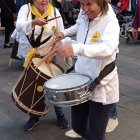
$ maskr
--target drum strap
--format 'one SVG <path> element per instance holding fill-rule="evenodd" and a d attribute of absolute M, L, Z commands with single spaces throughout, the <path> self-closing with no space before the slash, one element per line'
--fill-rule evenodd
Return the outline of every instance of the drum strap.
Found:
<path fill-rule="evenodd" d="M 67 70 L 66 70 L 65 74 L 67 74 L 74 70 L 74 65 L 71 67 Z"/>
<path fill-rule="evenodd" d="M 95 78 L 95 80 L 91 82 L 91 83 L 89 87 L 89 91 L 93 92 L 92 91 L 96 88 L 95 87 L 100 84 L 101 80 L 114 70 L 115 66 L 115 61 L 112 62 L 106 66 L 105 67 L 99 74 L 99 76 Z"/>
<path fill-rule="evenodd" d="M 32 31 L 31 37 L 30 38 L 27 34 L 26 36 L 29 42 L 33 48 L 39 47 L 41 45 L 47 42 L 48 40 L 49 42 L 49 39 L 53 36 L 51 35 L 47 38 L 41 42 L 41 38 L 44 30 L 43 26 L 41 29 L 41 33 L 40 34 L 36 39 L 35 41 L 34 36 L 35 27 Z M 32 19 L 35 19 L 35 14 L 34 16 L 31 12 Z M 54 15 L 56 18 L 56 11 L 54 7 Z M 46 19 L 49 17 L 44 18 Z M 29 7 L 29 6 L 28 5 L 28 7 Z M 29 10 L 30 10 L 30 9 L 29 8 Z M 29 15 L 29 14 L 28 13 L 28 15 Z"/>

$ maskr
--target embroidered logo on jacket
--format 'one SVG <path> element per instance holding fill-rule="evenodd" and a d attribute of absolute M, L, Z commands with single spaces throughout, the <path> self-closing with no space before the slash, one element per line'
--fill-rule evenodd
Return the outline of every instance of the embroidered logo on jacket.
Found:
<path fill-rule="evenodd" d="M 100 35 L 99 31 L 98 31 L 94 33 L 92 37 L 92 43 L 94 44 L 99 41 L 100 37 Z"/>
<path fill-rule="evenodd" d="M 56 31 L 56 27 L 54 26 L 52 26 L 52 31 L 55 32 Z"/>

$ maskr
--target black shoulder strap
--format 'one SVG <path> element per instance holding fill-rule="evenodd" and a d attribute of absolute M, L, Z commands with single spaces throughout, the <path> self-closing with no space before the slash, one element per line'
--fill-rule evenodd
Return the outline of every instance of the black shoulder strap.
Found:
<path fill-rule="evenodd" d="M 115 66 L 115 61 L 113 61 L 113 62 L 109 64 L 106 66 L 105 67 L 100 73 L 98 77 L 96 77 L 94 81 L 92 81 L 89 87 L 89 91 L 93 92 L 92 91 L 96 88 L 95 87 L 100 84 L 101 80 L 114 70 Z"/>
<path fill-rule="evenodd" d="M 28 35 L 26 35 L 27 38 L 33 48 L 35 48 L 47 42 L 52 36 L 52 35 L 48 37 L 44 40 L 41 42 L 41 38 L 44 30 L 43 26 L 41 29 L 41 33 L 40 34 L 36 39 L 35 41 L 34 37 L 34 33 L 35 29 L 32 30 L 32 33 L 30 39 Z M 56 18 L 56 10 L 54 6 L 54 15 Z M 33 19 L 35 19 L 35 17 L 31 12 L 32 18 Z M 44 18 L 46 19 L 49 17 Z"/>
<path fill-rule="evenodd" d="M 56 19 L 56 8 L 54 6 L 54 15 Z"/>

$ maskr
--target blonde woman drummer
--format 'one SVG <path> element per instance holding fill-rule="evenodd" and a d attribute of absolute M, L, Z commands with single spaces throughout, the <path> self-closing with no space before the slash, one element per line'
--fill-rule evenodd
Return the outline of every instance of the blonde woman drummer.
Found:
<path fill-rule="evenodd" d="M 93 81 L 99 74 L 107 65 L 112 63 L 116 58 L 116 54 L 118 53 L 119 35 L 120 28 L 119 27 L 118 21 L 111 7 L 106 0 L 78 0 L 80 1 L 83 12 L 79 19 L 79 23 L 77 27 L 75 25 L 76 37 L 76 41 L 67 38 L 56 44 L 57 51 L 57 55 L 61 56 L 62 58 L 66 58 L 76 54 L 77 60 L 75 66 L 75 70 L 77 73 L 87 75 L 91 77 Z M 82 137 L 88 140 L 105 140 L 105 133 L 107 124 L 109 119 L 110 111 L 114 104 L 119 101 L 119 84 L 118 77 L 117 68 L 116 65 L 111 73 L 105 77 L 95 89 L 92 93 L 91 99 L 85 103 L 72 107 L 72 127 L 75 132 L 78 133 L 77 138 Z M 73 137 L 73 134 L 68 136 Z"/>
<path fill-rule="evenodd" d="M 22 59 L 25 60 L 25 58 L 30 49 L 35 48 L 39 48 L 44 47 L 47 43 L 56 33 L 61 32 L 64 30 L 63 22 L 61 17 L 51 21 L 47 22 L 47 20 L 60 16 L 60 15 L 59 11 L 50 4 L 49 0 L 29 0 L 31 1 L 27 4 L 23 5 L 19 11 L 17 19 L 16 28 L 17 31 L 19 35 L 19 47 L 17 56 Z M 57 117 L 60 128 L 65 129 L 69 127 L 69 125 L 66 119 L 62 108 L 54 106 L 54 107 Z M 30 116 L 30 118 L 26 124 L 25 123 L 24 129 L 25 131 L 30 130 L 37 124 L 39 123 L 39 118 L 37 117 Z"/>

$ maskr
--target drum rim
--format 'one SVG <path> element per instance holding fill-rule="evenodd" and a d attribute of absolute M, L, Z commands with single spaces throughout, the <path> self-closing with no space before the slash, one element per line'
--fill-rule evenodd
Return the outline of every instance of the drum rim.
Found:
<path fill-rule="evenodd" d="M 50 76 L 43 72 L 39 70 L 33 62 L 34 61 L 31 61 L 30 66 L 37 74 L 40 73 L 42 74 L 40 76 L 46 80 L 51 79 L 49 78 L 54 78 Z M 50 62 L 53 64 L 58 68 L 59 68 L 59 70 L 63 73 L 64 73 L 64 69 L 58 64 L 54 62 Z M 39 57 L 35 57 L 32 59 L 37 58 Z"/>
<path fill-rule="evenodd" d="M 69 92 L 75 90 L 76 89 L 80 90 L 78 89 L 83 89 L 83 88 L 88 86 L 90 84 L 91 80 L 91 78 L 87 75 L 76 73 L 71 73 L 68 75 L 81 75 L 89 78 L 89 81 L 88 81 L 82 85 L 77 86 L 70 88 L 64 89 L 66 90 L 62 89 L 55 89 L 49 88 L 45 86 L 45 83 L 47 83 L 47 81 L 44 83 L 44 89 L 48 91 L 49 92 L 60 92 L 58 93 L 63 92 Z M 55 77 L 53 78 L 62 77 L 63 75 L 67 75 L 67 74 L 63 74 Z M 48 81 L 51 80 L 53 79 L 49 79 Z"/>

